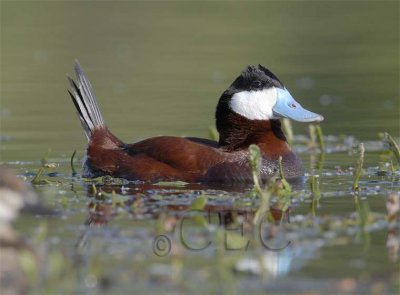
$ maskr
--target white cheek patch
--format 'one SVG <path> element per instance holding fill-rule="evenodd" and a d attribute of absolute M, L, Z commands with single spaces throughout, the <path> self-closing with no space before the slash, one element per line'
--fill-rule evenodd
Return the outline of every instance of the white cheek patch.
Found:
<path fill-rule="evenodd" d="M 277 91 L 275 87 L 258 91 L 244 91 L 234 94 L 231 99 L 230 106 L 233 111 L 243 116 L 248 119 L 253 120 L 268 120 L 274 118 L 272 109 L 275 105 L 277 101 Z"/>

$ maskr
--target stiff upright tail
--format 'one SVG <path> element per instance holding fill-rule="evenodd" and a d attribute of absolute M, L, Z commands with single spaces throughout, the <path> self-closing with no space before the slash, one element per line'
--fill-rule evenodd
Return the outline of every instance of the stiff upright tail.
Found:
<path fill-rule="evenodd" d="M 76 108 L 79 117 L 86 136 L 89 140 L 93 131 L 100 128 L 105 128 L 104 120 L 102 116 L 92 87 L 90 83 L 78 61 L 76 61 L 74 67 L 77 79 L 77 83 L 72 79 L 68 75 L 67 77 L 70 83 L 71 89 L 67 89 Z"/>

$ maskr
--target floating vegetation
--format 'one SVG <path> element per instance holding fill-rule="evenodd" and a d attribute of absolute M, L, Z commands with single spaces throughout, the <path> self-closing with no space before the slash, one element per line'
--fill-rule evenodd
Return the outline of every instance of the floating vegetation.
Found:
<path fill-rule="evenodd" d="M 175 187 L 183 187 L 188 185 L 189 183 L 181 181 L 162 181 L 154 184 L 152 185 L 158 186 Z"/>
<path fill-rule="evenodd" d="M 40 167 L 38 171 L 34 178 L 31 181 L 32 184 L 35 185 L 46 184 L 50 184 L 51 182 L 43 177 L 43 173 L 45 172 L 45 168 L 44 167 Z"/>
<path fill-rule="evenodd" d="M 31 293 L 72 293 L 76 291 L 99 293 L 127 293 L 120 286 L 142 290 L 142 286 L 133 286 L 131 278 L 140 275 L 149 279 L 155 292 L 161 289 L 151 282 L 166 282 L 171 289 L 177 284 L 185 284 L 188 273 L 202 284 L 229 284 L 233 287 L 226 293 L 243 293 L 244 289 L 236 290 L 238 285 L 256 284 L 261 293 L 267 285 L 273 292 L 287 288 L 275 287 L 274 278 L 287 276 L 287 282 L 293 278 L 291 271 L 299 271 L 305 264 L 313 268 L 316 262 L 344 272 L 344 276 L 357 276 L 361 270 L 369 275 L 384 274 L 387 293 L 392 293 L 391 268 L 399 262 L 399 179 L 394 151 L 384 151 L 388 144 L 384 141 L 366 142 L 359 147 L 357 158 L 349 151 L 359 142 L 351 137 L 323 136 L 325 153 L 318 153 L 321 143 L 315 126 L 315 150 L 309 150 L 309 136 L 294 136 L 294 147 L 304 159 L 312 158 L 309 172 L 309 186 L 285 180 L 282 158 L 277 161 L 277 175 L 267 183 L 261 178 L 262 156 L 257 146 L 249 147 L 249 160 L 253 182 L 251 187 L 210 187 L 179 182 L 160 182 L 152 185 L 105 176 L 94 179 L 71 178 L 76 152 L 70 157 L 61 158 L 55 165 L 49 163 L 47 153 L 36 176 L 41 186 L 35 188 L 44 199 L 63 213 L 56 217 L 39 217 L 47 222 L 47 229 L 22 215 L 19 225 L 24 235 L 41 255 L 38 260 L 28 252 L 22 253 L 20 259 L 24 269 L 33 287 Z M 166 256 L 156 256 L 150 246 L 158 235 L 166 238 L 160 247 L 167 247 Z M 57 166 L 59 175 L 65 175 L 61 186 L 55 186 L 45 180 L 52 179 L 47 172 Z M 324 256 L 324 261 L 318 262 L 318 257 L 328 246 L 334 255 Z M 185 242 L 181 242 L 179 232 L 181 219 L 187 219 L 183 226 Z M 185 246 L 208 246 L 203 251 L 195 251 Z M 35 163 L 10 163 L 24 169 Z M 357 166 L 349 167 L 349 162 L 357 160 Z M 78 262 L 70 266 L 71 257 Z M 236 273 L 246 272 L 249 276 L 241 276 Z M 22 174 L 28 179 L 32 174 Z M 80 233 L 85 232 L 83 240 Z M 78 288 L 71 287 L 71 282 Z M 376 252 L 377 247 L 383 251 Z M 46 270 L 41 271 L 38 265 Z"/>
<path fill-rule="evenodd" d="M 44 173 L 48 170 L 46 169 L 51 169 L 57 167 L 57 164 L 55 163 L 48 163 L 48 157 L 51 151 L 50 148 L 46 153 L 41 160 L 41 166 L 38 171 L 37 173 L 31 181 L 32 185 L 51 184 L 58 183 L 58 181 L 50 180 L 46 178 L 45 179 Z"/>
<path fill-rule="evenodd" d="M 143 183 L 141 182 L 132 182 L 122 178 L 119 178 L 113 177 L 109 175 L 104 175 L 106 176 L 102 176 L 95 178 L 84 178 L 82 179 L 85 183 L 99 185 L 99 186 L 116 185 L 121 185 L 134 184 Z"/>
<path fill-rule="evenodd" d="M 362 143 L 361 142 L 358 146 L 359 157 L 358 159 L 356 168 L 354 174 L 354 179 L 352 189 L 354 192 L 358 192 L 360 190 L 359 185 L 359 180 L 363 172 L 364 155 L 365 151 L 364 144 Z"/>

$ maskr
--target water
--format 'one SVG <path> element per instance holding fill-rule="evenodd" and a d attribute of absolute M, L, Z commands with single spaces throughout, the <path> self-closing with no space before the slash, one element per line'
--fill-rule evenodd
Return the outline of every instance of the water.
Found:
<path fill-rule="evenodd" d="M 399 190 L 398 176 L 376 176 L 379 162 L 388 162 L 379 143 L 378 133 L 386 131 L 399 137 L 399 16 L 399 2 L 358 1 L 306 2 L 117 2 L 3 2 L 1 6 L 1 162 L 29 180 L 40 166 L 40 160 L 48 149 L 52 150 L 49 161 L 55 163 L 58 183 L 34 187 L 48 206 L 61 214 L 54 217 L 22 216 L 16 223 L 17 230 L 40 248 L 51 270 L 42 288 L 63 293 L 89 292 L 132 293 L 156 292 L 189 293 L 298 292 L 307 290 L 357 293 L 371 290 L 378 293 L 394 293 L 398 276 L 398 232 L 391 230 L 386 218 L 385 202 L 389 194 Z M 326 155 L 323 163 L 318 164 L 319 154 L 310 153 L 298 139 L 295 144 L 309 174 L 319 174 L 322 195 L 320 206 L 312 217 L 308 177 L 304 186 L 295 187 L 289 223 L 266 229 L 277 233 L 273 239 L 278 245 L 290 236 L 292 245 L 284 251 L 276 253 L 254 245 L 246 251 L 219 251 L 218 228 L 208 231 L 190 224 L 190 239 L 213 242 L 205 251 L 192 251 L 183 246 L 176 230 L 172 233 L 165 224 L 174 224 L 176 217 L 185 214 L 174 207 L 188 205 L 201 193 L 207 194 L 210 207 L 243 213 L 254 211 L 259 204 L 245 196 L 246 188 L 219 188 L 189 187 L 171 188 L 126 186 L 121 209 L 110 206 L 114 199 L 96 200 L 89 185 L 77 177 L 71 178 L 69 160 L 73 151 L 78 150 L 76 167 L 80 163 L 86 143 L 72 104 L 67 94 L 66 72 L 71 74 L 74 58 L 78 58 L 91 80 L 109 128 L 122 139 L 129 142 L 156 135 L 200 136 L 207 137 L 208 127 L 214 124 L 215 105 L 220 95 L 247 64 L 263 64 L 277 74 L 298 101 L 310 110 L 324 115 L 323 129 L 325 134 L 337 136 L 329 145 L 335 151 Z M 351 167 L 355 167 L 357 155 L 351 151 L 352 139 L 368 143 L 365 161 L 366 174 L 361 178 L 360 208 L 368 208 L 372 213 L 366 232 L 357 227 L 356 204 L 351 190 L 352 182 Z M 159 233 L 165 233 L 175 248 L 168 256 L 160 257 L 153 253 L 153 242 Z M 94 210 L 113 212 L 106 225 L 87 229 L 83 224 Z M 307 124 L 294 124 L 294 134 L 308 136 Z M 98 189 L 121 192 L 121 186 L 108 186 Z M 45 228 L 48 232 L 42 240 L 34 238 Z M 344 141 L 349 142 L 340 153 L 336 148 Z M 264 272 L 260 273 L 259 261 L 265 261 Z M 214 211 L 211 217 L 214 225 L 219 223 Z"/>

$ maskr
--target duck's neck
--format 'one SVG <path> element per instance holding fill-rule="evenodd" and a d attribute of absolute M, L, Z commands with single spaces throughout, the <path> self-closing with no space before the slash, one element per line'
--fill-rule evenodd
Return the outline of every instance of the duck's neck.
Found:
<path fill-rule="evenodd" d="M 272 158 L 276 159 L 290 152 L 290 148 L 286 140 L 286 138 L 281 128 L 281 124 L 279 120 L 250 120 L 233 113 L 228 116 L 228 120 L 224 122 L 217 122 L 217 127 L 220 136 L 219 143 L 220 147 L 226 150 L 232 151 L 246 149 L 252 144 L 257 144 L 260 148 L 263 154 L 267 155 Z"/>

